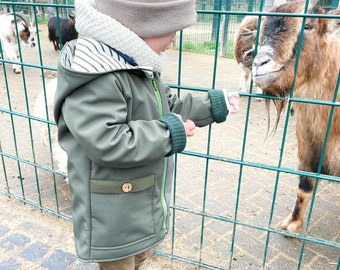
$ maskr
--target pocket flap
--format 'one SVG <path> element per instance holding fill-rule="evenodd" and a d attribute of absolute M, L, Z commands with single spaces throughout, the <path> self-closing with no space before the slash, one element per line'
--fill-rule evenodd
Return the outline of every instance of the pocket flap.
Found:
<path fill-rule="evenodd" d="M 135 192 L 137 192 L 142 191 L 154 185 L 155 183 L 155 175 L 150 175 L 148 176 L 147 176 L 132 180 L 121 181 L 109 180 L 99 180 L 91 179 L 90 182 L 90 192 L 93 193 L 116 194 Z"/>

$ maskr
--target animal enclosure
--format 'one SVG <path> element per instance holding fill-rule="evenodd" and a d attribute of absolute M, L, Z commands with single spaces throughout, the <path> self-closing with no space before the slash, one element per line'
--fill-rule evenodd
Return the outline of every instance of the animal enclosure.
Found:
<path fill-rule="evenodd" d="M 299 168 L 298 141 L 296 134 L 297 115 L 289 113 L 296 105 L 314 107 L 321 106 L 329 109 L 324 121 L 331 124 L 339 107 L 339 71 L 334 70 L 335 83 L 331 98 L 326 100 L 319 97 L 291 96 L 287 105 L 282 112 L 276 131 L 272 133 L 276 120 L 276 108 L 272 106 L 266 109 L 266 102 L 283 104 L 286 99 L 284 95 L 274 96 L 265 91 L 261 94 L 253 92 L 253 82 L 250 82 L 250 91 L 241 93 L 241 111 L 236 115 L 229 115 L 225 123 L 198 129 L 195 136 L 189 139 L 185 151 L 176 156 L 176 169 L 171 208 L 171 228 L 164 242 L 155 248 L 154 253 L 160 258 L 172 258 L 174 266 L 162 265 L 162 259 L 158 261 L 160 269 L 283 269 L 340 269 L 340 183 L 339 175 L 329 175 L 320 170 L 315 172 Z M 20 57 L 18 61 L 8 60 L 1 44 L 0 96 L 0 196 L 7 196 L 67 220 L 71 220 L 70 195 L 65 173 L 58 165 L 58 158 L 54 158 L 55 124 L 51 110 L 51 91 L 56 74 L 57 61 L 59 54 L 49 40 L 47 23 L 40 23 L 36 16 L 36 46 L 32 48 L 19 44 Z M 213 89 L 238 90 L 241 70 L 234 58 L 221 57 L 220 48 L 222 35 L 218 32 L 213 41 L 216 46 L 212 55 L 185 52 L 184 42 L 194 36 L 202 37 L 202 24 L 207 25 L 207 20 L 178 34 L 176 46 L 168 51 L 168 61 L 162 77 L 180 97 L 191 91 L 195 95 Z M 318 179 L 311 193 L 311 201 L 307 206 L 303 227 L 297 234 L 280 229 L 280 224 L 292 211 L 297 194 L 299 177 L 310 177 Z M 235 11 L 237 3 L 230 2 L 234 6 L 230 11 L 198 8 L 198 16 L 218 16 L 222 26 L 226 16 L 244 16 L 248 14 L 247 9 Z M 336 19 L 338 15 L 324 14 L 310 14 L 307 10 L 293 16 L 300 18 L 297 28 L 306 30 L 304 26 L 309 18 Z M 21 9 L 25 7 L 47 7 L 42 4 L 29 4 L 21 2 L 3 2 L 0 4 Z M 260 9 L 264 6 L 264 1 L 259 1 L 259 9 L 250 15 L 272 18 L 275 14 Z M 295 52 L 302 50 L 302 40 L 306 32 L 297 36 Z M 302 54 L 293 65 L 292 73 L 296 75 Z M 21 73 L 17 74 L 12 71 L 12 64 L 21 65 Z M 53 9 L 62 8 L 72 10 L 72 5 L 51 5 Z M 330 129 L 326 127 L 324 135 L 326 146 Z M 281 18 L 290 18 L 293 14 L 283 13 Z M 236 28 L 227 35 L 233 37 Z M 211 18 L 210 29 L 215 21 Z M 258 39 L 255 35 L 255 46 Z M 320 151 L 325 154 L 326 148 Z"/>

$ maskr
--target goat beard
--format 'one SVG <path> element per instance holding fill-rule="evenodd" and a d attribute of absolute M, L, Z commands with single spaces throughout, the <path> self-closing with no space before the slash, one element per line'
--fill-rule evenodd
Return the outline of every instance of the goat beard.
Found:
<path fill-rule="evenodd" d="M 285 111 L 288 106 L 289 102 L 289 96 L 287 96 L 282 99 L 283 98 L 276 99 L 270 100 L 272 99 L 266 99 L 265 102 L 266 111 L 268 119 L 267 124 L 267 133 L 266 137 L 268 137 L 268 135 L 274 135 L 277 130 L 281 118 Z M 271 103 L 273 103 L 276 109 L 276 118 L 275 123 L 273 128 L 270 133 L 271 118 L 271 112 L 270 114 L 271 108 Z M 291 112 L 292 114 L 294 113 L 292 112 Z"/>

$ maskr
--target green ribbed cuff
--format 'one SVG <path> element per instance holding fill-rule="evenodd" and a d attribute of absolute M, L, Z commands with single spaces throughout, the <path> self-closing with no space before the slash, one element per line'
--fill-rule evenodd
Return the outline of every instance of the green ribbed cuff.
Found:
<path fill-rule="evenodd" d="M 182 122 L 175 114 L 171 113 L 168 113 L 159 120 L 167 126 L 170 132 L 170 137 L 172 149 L 171 150 L 166 156 L 170 156 L 173 154 L 183 151 L 186 145 L 186 134 L 184 126 Z"/>
<path fill-rule="evenodd" d="M 223 91 L 219 90 L 210 90 L 208 93 L 210 98 L 212 114 L 213 118 L 216 123 L 220 123 L 225 121 L 228 114 L 228 111 L 225 98 Z"/>

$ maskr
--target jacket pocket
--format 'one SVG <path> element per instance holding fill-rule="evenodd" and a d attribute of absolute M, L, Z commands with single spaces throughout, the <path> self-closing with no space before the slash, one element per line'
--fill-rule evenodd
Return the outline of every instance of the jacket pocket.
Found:
<path fill-rule="evenodd" d="M 155 176 L 151 175 L 144 177 L 126 181 L 104 180 L 90 180 L 91 202 L 92 231 L 91 240 L 91 246 L 94 248 L 103 248 L 116 249 L 133 244 L 151 237 L 155 234 L 153 213 L 154 205 L 153 201 L 155 189 Z"/>

